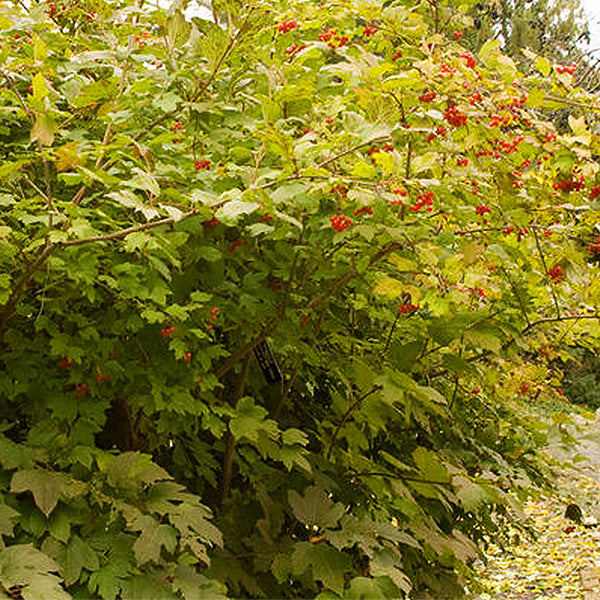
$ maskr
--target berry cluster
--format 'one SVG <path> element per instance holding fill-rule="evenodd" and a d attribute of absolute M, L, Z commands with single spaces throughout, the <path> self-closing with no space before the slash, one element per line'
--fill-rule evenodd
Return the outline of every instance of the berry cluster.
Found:
<path fill-rule="evenodd" d="M 444 116 L 445 119 L 451 126 L 456 127 L 465 126 L 467 122 L 467 116 L 459 112 L 456 106 L 451 106 L 445 111 Z"/>
<path fill-rule="evenodd" d="M 368 37 L 373 35 L 377 33 L 378 29 L 376 27 L 370 26 L 368 26 L 364 28 L 363 34 L 364 36 Z"/>
<path fill-rule="evenodd" d="M 344 35 L 339 35 L 336 29 L 330 29 L 323 33 L 318 35 L 319 41 L 327 43 L 328 46 L 333 49 L 339 48 L 345 46 L 349 42 L 349 38 Z"/>
<path fill-rule="evenodd" d="M 418 97 L 419 101 L 426 103 L 430 103 L 431 102 L 436 98 L 437 94 L 435 91 L 431 91 L 423 94 Z"/>
<path fill-rule="evenodd" d="M 417 200 L 414 204 L 409 207 L 409 211 L 414 212 L 418 212 L 425 207 L 427 212 L 432 212 L 433 208 L 434 191 L 430 191 L 428 192 L 422 192 L 417 195 Z"/>
<path fill-rule="evenodd" d="M 285 54 L 289 56 L 290 56 L 294 55 L 302 50 L 308 46 L 306 44 L 302 44 L 294 43 L 289 47 L 285 50 Z"/>
<path fill-rule="evenodd" d="M 338 232 L 338 233 L 343 231 L 348 228 L 352 224 L 352 220 L 342 214 L 338 215 L 334 215 L 330 217 L 331 224 L 334 230 Z"/>
<path fill-rule="evenodd" d="M 464 59 L 466 61 L 466 65 L 468 68 L 475 69 L 476 67 L 476 59 L 469 53 L 464 53 L 460 55 L 460 58 Z"/>
<path fill-rule="evenodd" d="M 211 168 L 211 162 L 208 160 L 195 160 L 194 165 L 196 170 L 210 170 Z"/>
<path fill-rule="evenodd" d="M 585 186 L 585 182 L 583 174 L 578 177 L 574 179 L 573 174 L 570 178 L 558 181 L 553 184 L 553 189 L 559 191 L 567 193 L 574 191 L 581 191 Z"/>
<path fill-rule="evenodd" d="M 398 312 L 402 314 L 408 314 L 417 311 L 420 307 L 409 302 L 403 304 L 398 307 Z"/>
<path fill-rule="evenodd" d="M 282 21 L 277 27 L 278 32 L 286 33 L 298 27 L 298 24 L 294 19 L 287 21 Z"/>
<path fill-rule="evenodd" d="M 365 206 L 360 208 L 355 209 L 353 215 L 358 216 L 362 214 L 372 215 L 374 210 L 370 207 Z"/>
<path fill-rule="evenodd" d="M 564 275 L 563 269 L 560 265 L 556 265 L 558 266 L 553 267 L 548 270 L 548 274 L 552 281 L 552 283 L 556 283 L 555 284 L 559 282 L 563 279 Z"/>
<path fill-rule="evenodd" d="M 555 65 L 555 69 L 557 73 L 567 73 L 573 75 L 575 72 L 577 68 L 577 64 L 573 63 L 570 65 Z"/>

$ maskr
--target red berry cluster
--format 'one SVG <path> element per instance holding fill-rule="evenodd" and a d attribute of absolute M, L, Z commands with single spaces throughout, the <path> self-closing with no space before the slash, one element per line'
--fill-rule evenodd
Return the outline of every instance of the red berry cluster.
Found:
<path fill-rule="evenodd" d="M 431 142 L 433 140 L 437 137 L 445 137 L 447 133 L 447 129 L 442 126 L 438 126 L 435 131 L 431 133 L 427 136 L 427 142 Z"/>
<path fill-rule="evenodd" d="M 487 206 L 484 204 L 479 204 L 481 205 L 477 206 L 475 211 L 477 215 L 482 216 L 486 214 L 491 213 L 491 209 Z"/>
<path fill-rule="evenodd" d="M 574 74 L 577 68 L 577 64 L 573 63 L 570 65 L 555 65 L 555 70 L 559 73 L 568 73 L 572 75 Z"/>
<path fill-rule="evenodd" d="M 466 65 L 468 68 L 475 69 L 476 67 L 476 59 L 469 53 L 464 53 L 460 55 L 460 58 L 464 59 L 466 61 Z"/>
<path fill-rule="evenodd" d="M 101 382 L 110 381 L 111 377 L 109 373 L 107 372 L 103 374 L 99 372 L 95 374 L 95 377 L 96 381 Z"/>
<path fill-rule="evenodd" d="M 285 54 L 289 56 L 291 56 L 299 52 L 308 46 L 306 44 L 302 44 L 294 43 L 289 47 L 285 50 Z"/>
<path fill-rule="evenodd" d="M 399 49 L 391 58 L 391 59 L 394 63 L 395 61 L 403 56 L 402 50 Z"/>
<path fill-rule="evenodd" d="M 590 200 L 594 200 L 600 197 L 600 186 L 595 186 L 590 189 Z"/>
<path fill-rule="evenodd" d="M 548 142 L 556 141 L 557 139 L 557 135 L 555 132 L 551 132 L 546 135 L 545 141 Z"/>
<path fill-rule="evenodd" d="M 456 127 L 465 126 L 467 122 L 467 116 L 459 112 L 455 105 L 447 109 L 444 114 L 445 119 L 451 126 Z"/>
<path fill-rule="evenodd" d="M 339 35 L 336 29 L 328 29 L 325 33 L 319 34 L 318 38 L 320 42 L 325 42 L 330 48 L 335 49 L 344 46 L 349 42 L 349 38 L 344 35 Z"/>
<path fill-rule="evenodd" d="M 363 34 L 364 36 L 368 37 L 373 35 L 377 33 L 378 29 L 376 27 L 370 26 L 368 26 L 364 28 Z"/>
<path fill-rule="evenodd" d="M 409 207 L 409 211 L 414 212 L 418 212 L 425 207 L 427 212 L 432 212 L 433 208 L 434 191 L 428 192 L 422 192 L 418 194 L 416 203 Z"/>
<path fill-rule="evenodd" d="M 294 19 L 287 21 L 282 21 L 277 27 L 278 32 L 286 33 L 298 27 L 298 24 Z"/>
<path fill-rule="evenodd" d="M 195 168 L 197 171 L 202 170 L 210 170 L 211 168 L 211 162 L 208 160 L 195 160 L 194 164 Z"/>
<path fill-rule="evenodd" d="M 339 183 L 334 185 L 333 185 L 330 191 L 332 193 L 336 193 L 339 197 L 344 198 L 346 197 L 349 190 L 348 189 L 344 184 Z"/>
<path fill-rule="evenodd" d="M 423 94 L 418 97 L 419 101 L 426 103 L 430 103 L 436 98 L 437 94 L 435 91 L 431 91 Z"/>
<path fill-rule="evenodd" d="M 558 266 L 553 267 L 548 270 L 548 274 L 552 280 L 553 283 L 558 283 L 564 277 L 564 273 L 562 268 L 560 265 L 556 265 Z"/>
<path fill-rule="evenodd" d="M 89 391 L 89 386 L 85 383 L 81 383 L 76 386 L 75 390 L 78 397 L 82 397 L 83 396 Z"/>
<path fill-rule="evenodd" d="M 168 337 L 174 333 L 175 332 L 175 328 L 173 327 L 169 327 L 167 328 L 163 328 L 161 331 L 161 335 L 164 337 Z"/>
<path fill-rule="evenodd" d="M 472 105 L 477 104 L 475 103 L 480 102 L 482 101 L 482 97 L 480 93 L 478 92 L 474 92 L 469 100 L 469 104 Z"/>
<path fill-rule="evenodd" d="M 204 227 L 215 227 L 219 225 L 220 225 L 220 221 L 218 218 L 214 217 L 212 219 L 203 221 L 203 223 L 202 223 Z"/>
<path fill-rule="evenodd" d="M 139 48 L 140 48 L 146 45 L 146 43 L 145 39 L 147 39 L 151 37 L 151 35 L 148 31 L 144 31 L 140 34 L 138 34 L 134 36 L 134 40 L 135 40 Z"/>
<path fill-rule="evenodd" d="M 456 68 L 452 67 L 451 67 L 445 63 L 441 63 L 440 68 L 440 72 L 439 70 L 438 76 L 443 78 L 446 77 L 450 77 L 456 73 Z"/>
<path fill-rule="evenodd" d="M 394 194 L 399 196 L 406 197 L 408 193 L 405 189 L 399 188 L 395 188 L 392 190 Z M 400 206 L 404 204 L 403 203 L 402 199 L 398 198 L 395 199 L 390 202 L 392 206 L 396 205 Z"/>
<path fill-rule="evenodd" d="M 496 114 L 492 114 L 490 119 L 489 126 L 493 128 L 496 127 L 505 126 L 509 126 L 512 120 L 512 116 L 508 114 L 502 115 Z"/>
<path fill-rule="evenodd" d="M 58 365 L 60 369 L 65 370 L 71 367 L 72 364 L 70 360 L 66 358 L 63 358 L 59 363 L 59 365 Z"/>
<path fill-rule="evenodd" d="M 408 302 L 403 304 L 398 307 L 398 312 L 402 314 L 408 314 L 417 311 L 420 307 L 411 303 Z"/>
<path fill-rule="evenodd" d="M 372 215 L 374 210 L 370 207 L 365 206 L 360 208 L 355 209 L 353 215 L 358 216 L 362 214 Z"/>
<path fill-rule="evenodd" d="M 463 33 L 458 31 L 454 31 L 453 35 L 455 39 L 459 40 L 463 37 Z"/>
<path fill-rule="evenodd" d="M 599 255 L 600 253 L 600 237 L 599 235 L 596 239 L 595 243 L 591 244 L 592 245 L 587 246 L 587 249 L 594 253 L 595 255 Z"/>
<path fill-rule="evenodd" d="M 351 224 L 352 220 L 342 214 L 338 215 L 334 215 L 330 217 L 330 221 L 333 228 L 336 232 L 341 232 L 348 228 Z"/>
<path fill-rule="evenodd" d="M 574 191 L 581 191 L 585 186 L 585 182 L 583 173 L 576 178 L 572 175 L 570 178 L 558 181 L 553 184 L 553 189 L 559 191 L 567 193 Z"/>
<path fill-rule="evenodd" d="M 457 165 L 462 166 L 468 166 L 469 162 L 468 158 L 463 157 L 457 159 Z"/>

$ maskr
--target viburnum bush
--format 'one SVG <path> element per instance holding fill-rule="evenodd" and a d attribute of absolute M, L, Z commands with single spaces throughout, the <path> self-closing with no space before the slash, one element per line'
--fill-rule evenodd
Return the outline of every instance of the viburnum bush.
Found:
<path fill-rule="evenodd" d="M 168 10 L 130 0 L 0 2 L 0 432 L 0 584 L 10 597 L 179 598 L 396 598 L 418 592 L 440 597 L 458 597 L 472 575 L 471 564 L 482 544 L 501 535 L 523 497 L 549 480 L 550 471 L 540 449 L 554 432 L 531 416 L 531 404 L 562 392 L 553 368 L 564 343 L 593 345 L 598 337 L 599 185 L 593 99 L 572 85 L 574 65 L 555 65 L 528 52 L 529 70 L 521 73 L 493 40 L 474 56 L 460 33 L 471 25 L 464 13 L 432 2 L 419 8 L 396 0 L 261 2 L 215 4 L 211 19 L 185 16 L 186 2 L 174 2 Z M 558 107 L 572 109 L 567 127 L 558 128 L 545 117 Z"/>

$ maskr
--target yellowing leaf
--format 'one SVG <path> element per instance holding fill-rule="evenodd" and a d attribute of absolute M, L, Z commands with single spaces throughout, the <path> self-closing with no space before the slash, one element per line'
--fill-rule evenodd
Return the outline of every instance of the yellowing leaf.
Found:
<path fill-rule="evenodd" d="M 35 121 L 30 134 L 30 138 L 32 142 L 37 141 L 43 146 L 50 146 L 54 141 L 54 134 L 57 130 L 57 126 L 51 116 L 46 113 L 38 113 L 35 114 Z"/>

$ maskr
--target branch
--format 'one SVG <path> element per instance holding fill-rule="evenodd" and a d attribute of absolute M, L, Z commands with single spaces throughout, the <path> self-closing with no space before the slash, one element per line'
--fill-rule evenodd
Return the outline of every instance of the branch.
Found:
<path fill-rule="evenodd" d="M 542 324 L 549 323 L 567 321 L 576 321 L 590 319 L 596 319 L 600 320 L 600 314 L 594 314 L 592 315 L 583 315 L 561 316 L 540 319 L 536 321 L 528 323 L 528 325 L 522 331 L 521 335 L 523 335 L 535 327 Z"/>
<path fill-rule="evenodd" d="M 229 497 L 232 475 L 233 460 L 236 440 L 229 428 L 225 435 L 226 441 L 226 445 L 223 460 L 221 496 L 221 512 L 225 511 L 224 510 L 225 503 Z M 250 368 L 253 358 L 253 354 L 247 354 L 245 361 L 244 366 L 240 375 L 234 398 L 235 404 L 243 397 L 250 374 Z"/>
<path fill-rule="evenodd" d="M 536 229 L 532 229 L 533 232 L 537 249 L 545 272 L 547 277 L 550 277 L 549 274 L 544 255 L 541 248 L 538 235 Z M 557 315 L 557 317 L 560 317 L 560 309 L 557 296 L 554 289 L 551 284 L 550 288 L 554 303 Z"/>
<path fill-rule="evenodd" d="M 380 142 L 393 140 L 392 136 L 384 136 L 377 138 L 373 139 L 367 142 L 363 142 L 359 144 L 352 147 L 346 149 L 334 156 L 327 159 L 316 165 L 316 169 L 322 168 L 335 161 L 347 155 L 352 153 L 361 148 L 367 146 Z"/>
<path fill-rule="evenodd" d="M 403 481 L 409 481 L 426 484 L 437 485 L 448 487 L 452 487 L 452 483 L 449 481 L 445 481 L 431 480 L 408 476 L 404 476 L 390 473 L 378 472 L 365 472 L 363 473 L 354 473 L 355 476 L 360 477 L 374 476 L 381 477 L 385 477 L 393 479 L 397 479 Z"/>
<path fill-rule="evenodd" d="M 329 460 L 338 435 L 341 429 L 351 414 L 360 404 L 364 400 L 371 395 L 383 389 L 383 385 L 376 385 L 370 390 L 357 398 L 355 402 L 349 407 L 342 417 L 341 421 L 336 428 L 333 434 L 325 457 Z"/>
<path fill-rule="evenodd" d="M 530 327 L 531 323 L 527 314 L 526 308 L 520 295 L 508 273 L 508 272 L 504 266 L 500 266 L 514 294 L 521 309 L 523 315 L 527 324 L 527 328 Z"/>
<path fill-rule="evenodd" d="M 228 358 L 220 368 L 216 372 L 217 379 L 221 379 L 226 373 L 230 371 L 237 362 L 247 357 L 255 348 L 259 344 L 273 331 L 280 319 L 280 317 L 273 317 L 263 328 L 262 332 Z"/>
<path fill-rule="evenodd" d="M 160 220 L 134 226 L 118 231 L 111 233 L 94 236 L 87 238 L 83 238 L 56 242 L 54 247 L 62 247 L 82 245 L 90 243 L 119 240 L 132 233 L 171 224 L 188 218 L 197 214 L 197 209 L 193 210 L 183 214 L 182 216 L 176 219 L 172 217 L 165 218 Z"/>
<path fill-rule="evenodd" d="M 600 112 L 600 107 L 575 101 L 548 95 L 544 100 L 552 101 L 565 104 L 572 106 L 577 106 L 577 107 L 589 109 L 595 111 Z"/>
<path fill-rule="evenodd" d="M 214 80 L 222 64 L 229 55 L 241 36 L 246 31 L 251 16 L 257 7 L 252 7 L 235 35 L 229 41 L 223 53 L 218 60 L 213 68 L 212 72 L 196 94 L 188 101 L 192 103 L 195 102 L 203 95 Z M 143 137 L 155 127 L 175 114 L 181 109 L 178 105 L 174 110 L 164 113 L 153 121 L 133 138 L 136 142 Z"/>

